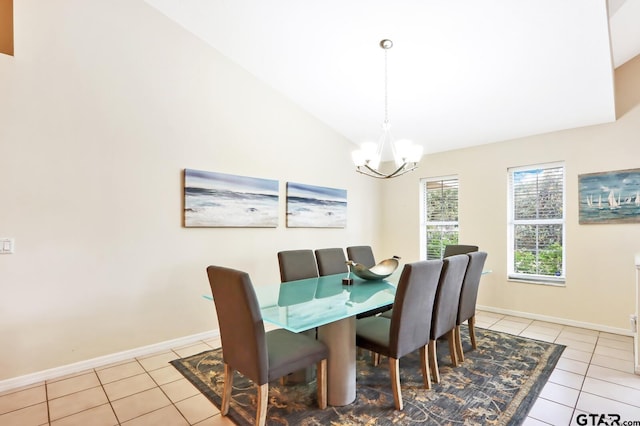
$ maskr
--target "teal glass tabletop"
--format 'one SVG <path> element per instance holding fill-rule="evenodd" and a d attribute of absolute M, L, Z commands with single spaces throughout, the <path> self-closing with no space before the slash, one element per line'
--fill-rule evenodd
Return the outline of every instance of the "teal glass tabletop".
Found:
<path fill-rule="evenodd" d="M 264 320 L 294 332 L 299 332 L 317 327 L 381 307 L 392 304 L 394 300 L 397 281 L 399 277 L 399 270 L 386 280 L 366 281 L 352 275 L 353 285 L 342 285 L 342 279 L 348 277 L 346 273 L 275 284 L 254 286 L 262 314 Z"/>

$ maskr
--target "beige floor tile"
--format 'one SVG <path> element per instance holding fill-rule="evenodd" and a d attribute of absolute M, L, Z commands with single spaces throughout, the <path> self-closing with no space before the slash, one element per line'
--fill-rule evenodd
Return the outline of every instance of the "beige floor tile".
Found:
<path fill-rule="evenodd" d="M 100 386 L 101 385 L 95 372 L 91 371 L 90 372 L 80 375 L 73 376 L 69 378 L 49 383 L 47 383 L 47 395 L 49 399 L 53 399 L 80 391 Z"/>
<path fill-rule="evenodd" d="M 561 344 L 566 346 L 569 348 L 586 352 L 592 353 L 595 348 L 595 344 L 586 342 L 578 341 L 564 337 L 560 336 L 556 339 L 555 343 Z"/>
<path fill-rule="evenodd" d="M 633 343 L 633 337 L 631 336 L 627 336 L 623 335 L 604 332 L 600 332 L 599 337 L 611 340 L 616 340 L 624 342 L 629 342 Z"/>
<path fill-rule="evenodd" d="M 27 385 L 9 389 L 4 391 L 0 392 L 0 397 L 15 393 L 21 391 L 43 386 L 46 383 L 43 381 Z"/>
<path fill-rule="evenodd" d="M 219 337 L 218 338 L 210 339 L 209 339 L 203 342 L 205 343 L 211 347 L 211 348 L 216 349 L 221 347 L 221 341 Z"/>
<path fill-rule="evenodd" d="M 118 422 L 110 404 L 105 404 L 100 406 L 89 409 L 51 422 L 51 426 L 84 426 L 88 425 L 95 426 L 111 426 L 118 425 Z"/>
<path fill-rule="evenodd" d="M 104 385 L 104 389 L 110 401 L 114 401 L 152 388 L 156 387 L 156 384 L 151 377 L 146 373 L 145 373 L 130 377 L 113 382 Z"/>
<path fill-rule="evenodd" d="M 566 347 L 563 352 L 561 358 L 565 358 L 583 362 L 588 363 L 590 362 L 593 355 L 591 352 L 585 352 L 570 348 Z"/>
<path fill-rule="evenodd" d="M 535 419 L 554 425 L 568 425 L 571 420 L 573 412 L 573 408 L 547 400 L 542 398 L 538 398 L 531 409 L 528 416 Z"/>
<path fill-rule="evenodd" d="M 536 326 L 553 329 L 557 331 L 557 332 L 561 331 L 564 327 L 563 325 L 555 323 L 544 321 L 538 320 L 534 320 L 531 324 L 531 326 Z"/>
<path fill-rule="evenodd" d="M 548 426 L 548 423 L 543 422 L 532 418 L 528 416 L 522 424 L 522 426 Z"/>
<path fill-rule="evenodd" d="M 526 331 L 531 332 L 548 335 L 550 336 L 557 337 L 560 333 L 560 329 L 558 328 L 553 328 L 532 323 L 532 324 L 528 326 L 525 330 Z"/>
<path fill-rule="evenodd" d="M 622 420 L 636 420 L 640 419 L 640 408 L 636 407 L 617 401 L 599 396 L 586 392 L 581 392 L 575 409 L 577 409 L 587 413 L 599 414 L 608 413 L 614 413 L 620 415 Z"/>
<path fill-rule="evenodd" d="M 169 405 L 171 404 L 169 400 L 161 390 L 158 387 L 111 402 L 117 417 L 120 422 L 125 422 Z"/>
<path fill-rule="evenodd" d="M 95 407 L 108 403 L 107 398 L 102 387 L 96 387 L 57 398 L 49 401 L 50 420 L 55 420 Z"/>
<path fill-rule="evenodd" d="M 519 335 L 519 336 L 531 339 L 538 340 L 546 342 L 553 343 L 555 339 L 555 336 L 551 335 L 534 332 L 527 329 L 527 330 L 522 331 Z"/>
<path fill-rule="evenodd" d="M 594 354 L 607 356 L 627 361 L 634 361 L 634 356 L 633 351 L 622 350 L 608 347 L 604 346 L 599 346 L 595 348 Z"/>
<path fill-rule="evenodd" d="M 575 407 L 580 391 L 572 388 L 556 384 L 557 383 L 548 382 L 544 387 L 540 393 L 540 397 L 572 408 Z"/>
<path fill-rule="evenodd" d="M 0 425 L 5 426 L 39 426 L 48 423 L 47 402 L 43 402 L 38 404 L 29 406 L 18 410 L 13 411 L 0 415 Z"/>
<path fill-rule="evenodd" d="M 586 334 L 570 331 L 563 329 L 558 336 L 560 338 L 565 338 L 573 340 L 580 342 L 583 342 L 595 345 L 598 339 L 598 335 L 592 335 Z"/>
<path fill-rule="evenodd" d="M 202 394 L 197 395 L 186 399 L 175 404 L 180 411 L 191 424 L 199 422 L 219 413 L 219 409 Z"/>
<path fill-rule="evenodd" d="M 109 383 L 126 378 L 140 374 L 145 373 L 144 369 L 136 360 L 132 361 L 121 364 L 96 371 L 103 385 Z"/>
<path fill-rule="evenodd" d="M 194 426 L 233 426 L 236 424 L 227 417 L 225 417 L 219 414 L 217 414 L 202 421 L 194 424 Z"/>
<path fill-rule="evenodd" d="M 638 390 L 640 390 L 640 376 L 632 373 L 627 373 L 617 370 L 591 364 L 587 372 L 587 377 L 590 377 L 624 386 Z"/>
<path fill-rule="evenodd" d="M 195 386 L 185 379 L 180 380 L 176 381 L 161 386 L 162 389 L 172 402 L 176 403 L 177 402 L 183 400 L 192 396 L 200 394 L 200 392 Z"/>
<path fill-rule="evenodd" d="M 49 384 L 64 380 L 65 380 L 79 376 L 80 376 L 95 372 L 94 369 L 87 369 L 89 370 L 85 370 L 77 372 L 76 372 L 61 376 L 46 380 L 46 383 Z"/>
<path fill-rule="evenodd" d="M 634 373 L 634 360 L 622 360 L 618 358 L 609 357 L 604 355 L 594 354 L 590 364 L 610 368 L 629 373 Z"/>
<path fill-rule="evenodd" d="M 154 380 L 158 385 L 162 385 L 178 380 L 182 379 L 184 376 L 175 368 L 171 365 L 155 370 L 150 371 L 149 374 Z"/>
<path fill-rule="evenodd" d="M 565 358 L 561 358 L 556 365 L 556 369 L 567 371 L 581 375 L 585 375 L 589 365 L 590 364 L 582 362 Z"/>
<path fill-rule="evenodd" d="M 555 369 L 551 374 L 548 381 L 554 383 L 565 386 L 575 389 L 580 390 L 582 386 L 585 377 L 581 375 L 557 369 Z"/>
<path fill-rule="evenodd" d="M 529 325 L 533 322 L 533 320 L 526 318 L 515 316 L 506 316 L 500 321 L 505 321 L 512 322 Z"/>
<path fill-rule="evenodd" d="M 491 330 L 502 332 L 514 335 L 518 335 L 522 332 L 522 328 L 516 328 L 503 325 L 499 323 L 497 323 L 488 328 Z"/>
<path fill-rule="evenodd" d="M 170 363 L 168 362 L 174 360 L 180 357 L 175 353 L 171 351 L 143 358 L 138 359 L 139 363 L 143 366 L 145 370 L 150 371 L 166 367 Z"/>
<path fill-rule="evenodd" d="M 189 424 L 186 420 L 176 408 L 175 406 L 170 405 L 141 416 L 135 418 L 121 424 L 124 426 L 147 426 L 152 425 L 175 426 L 189 426 Z"/>
<path fill-rule="evenodd" d="M 180 348 L 175 348 L 174 351 L 182 358 L 197 354 L 202 352 L 211 350 L 212 348 L 208 345 L 203 342 L 198 344 L 197 344 Z"/>
<path fill-rule="evenodd" d="M 582 392 L 596 395 L 618 401 L 630 405 L 635 406 L 640 410 L 640 390 L 631 388 L 614 383 L 597 379 L 591 377 L 587 377 L 583 385 Z"/>
<path fill-rule="evenodd" d="M 39 385 L 10 393 L 0 396 L 0 414 L 3 414 L 30 406 L 44 402 L 46 402 L 46 392 L 44 383 Z"/>
<path fill-rule="evenodd" d="M 583 334 L 595 336 L 599 336 L 599 331 L 590 329 L 576 327 L 570 326 L 564 326 L 562 331 L 565 331 L 573 333 Z"/>
<path fill-rule="evenodd" d="M 625 351 L 633 352 L 633 340 L 628 341 L 624 341 L 611 339 L 600 337 L 598 340 L 596 347 L 605 347 L 617 349 Z"/>

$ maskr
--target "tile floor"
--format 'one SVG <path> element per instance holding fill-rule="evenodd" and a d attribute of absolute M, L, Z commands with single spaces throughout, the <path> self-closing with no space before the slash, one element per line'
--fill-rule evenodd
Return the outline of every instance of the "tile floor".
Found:
<path fill-rule="evenodd" d="M 201 426 L 232 425 L 230 421 L 220 415 L 219 410 L 195 389 L 168 361 L 218 347 L 220 340 L 211 340 L 147 356 L 6 392 L 0 394 L 0 426 L 79 425 L 104 426 L 123 425 L 197 425 Z M 640 421 L 640 376 L 633 374 L 632 338 L 613 334 L 479 311 L 476 326 L 566 345 L 564 353 L 525 422 L 524 426 L 545 425 L 576 425 L 578 414 L 619 414 L 623 420 Z"/>

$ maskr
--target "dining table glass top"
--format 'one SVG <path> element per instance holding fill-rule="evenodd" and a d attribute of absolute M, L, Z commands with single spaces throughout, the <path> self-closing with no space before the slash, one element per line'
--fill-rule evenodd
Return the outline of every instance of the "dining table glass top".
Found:
<path fill-rule="evenodd" d="M 345 273 L 274 284 L 260 285 L 254 287 L 261 311 L 264 320 L 294 332 L 299 332 L 317 327 L 371 310 L 392 304 L 394 300 L 397 282 L 401 271 L 397 271 L 385 280 L 369 281 L 350 275 L 354 283 L 350 285 L 342 285 L 342 279 L 349 275 Z"/>

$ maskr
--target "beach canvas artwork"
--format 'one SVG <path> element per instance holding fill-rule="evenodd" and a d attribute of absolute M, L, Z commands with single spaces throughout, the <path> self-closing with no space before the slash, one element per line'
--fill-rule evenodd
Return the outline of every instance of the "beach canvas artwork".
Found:
<path fill-rule="evenodd" d="M 344 228 L 346 226 L 347 208 L 347 191 L 343 189 L 339 189 L 287 182 L 287 227 L 294 227 Z"/>
<path fill-rule="evenodd" d="M 185 169 L 184 174 L 184 227 L 277 227 L 278 219 L 279 185 L 277 180 L 273 180 L 233 175 L 213 172 Z"/>
<path fill-rule="evenodd" d="M 607 223 L 635 223 L 640 222 L 640 169 L 633 169 L 598 173 L 584 174 L 578 176 L 579 190 L 579 224 Z"/>

